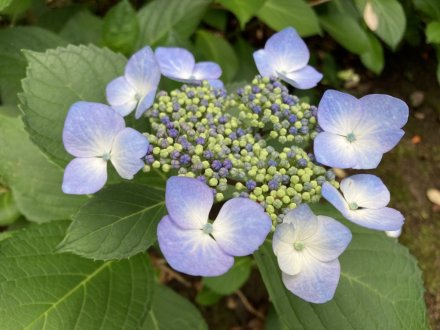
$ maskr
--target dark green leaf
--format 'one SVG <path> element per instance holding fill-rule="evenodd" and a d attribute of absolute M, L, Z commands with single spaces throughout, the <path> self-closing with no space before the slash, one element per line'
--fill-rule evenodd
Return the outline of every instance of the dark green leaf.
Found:
<path fill-rule="evenodd" d="M 223 73 L 220 79 L 225 82 L 229 82 L 233 80 L 238 70 L 238 59 L 236 54 L 230 43 L 225 38 L 207 31 L 199 30 L 196 35 L 196 47 L 201 55 L 201 59 L 216 62 L 221 66 Z"/>
<path fill-rule="evenodd" d="M 92 43 L 98 45 L 102 45 L 102 35 L 103 23 L 102 19 L 94 15 L 88 10 L 84 10 L 78 12 L 69 19 L 60 32 L 60 36 L 69 41 L 73 44 L 82 44 L 86 45 Z"/>
<path fill-rule="evenodd" d="M 202 289 L 197 295 L 195 299 L 196 302 L 200 305 L 204 306 L 208 306 L 216 304 L 223 296 L 211 290 L 207 287 L 206 286 L 202 288 Z"/>
<path fill-rule="evenodd" d="M 217 0 L 220 4 L 231 11 L 238 19 L 240 23 L 241 29 L 243 29 L 248 21 L 258 12 L 265 2 L 267 0 L 251 0 L 253 1 L 245 0 Z"/>
<path fill-rule="evenodd" d="M 341 278 L 334 299 L 324 304 L 310 304 L 293 295 L 284 286 L 281 280 L 280 271 L 270 243 L 265 243 L 255 255 L 257 263 L 276 310 L 282 322 L 290 328 L 301 329 L 416 329 L 428 329 L 425 305 L 423 295 L 424 290 L 420 271 L 415 260 L 409 253 L 407 249 L 388 237 L 383 233 L 361 228 L 354 225 L 348 224 L 353 233 L 353 240 L 348 248 L 339 259 L 341 263 Z M 340 219 L 340 214 L 331 207 L 318 205 L 313 208 L 316 214 L 326 215 Z"/>
<path fill-rule="evenodd" d="M 235 81 L 251 81 L 258 73 L 253 57 L 253 54 L 255 50 L 247 41 L 242 38 L 238 38 L 237 42 L 234 44 L 234 48 L 239 60 L 239 65 L 238 70 L 235 77 Z"/>
<path fill-rule="evenodd" d="M 323 27 L 333 38 L 349 51 L 360 55 L 368 51 L 369 47 L 369 40 L 366 32 L 354 18 L 341 14 L 333 14 L 333 15 L 320 16 L 320 20 Z"/>
<path fill-rule="evenodd" d="M 17 329 L 138 329 L 143 322 L 150 307 L 154 285 L 153 272 L 147 255 L 139 255 L 128 260 L 120 261 L 96 262 L 68 254 L 53 254 L 56 245 L 62 238 L 69 222 L 53 222 L 47 224 L 30 226 L 23 230 L 16 231 L 0 241 L 0 285 L 2 296 L 0 303 L 0 317 L 3 329 L 13 330 Z"/>
<path fill-rule="evenodd" d="M 203 278 L 203 282 L 208 288 L 217 293 L 223 295 L 229 295 L 233 293 L 239 289 L 248 279 L 250 275 L 252 266 L 252 260 L 246 256 L 242 258 L 237 258 L 235 263 L 231 269 L 226 273 L 220 276 L 214 277 L 207 277 Z"/>
<path fill-rule="evenodd" d="M 382 45 L 378 39 L 372 34 L 368 33 L 368 37 L 370 45 L 367 51 L 360 56 L 362 62 L 366 67 L 372 71 L 377 74 L 381 73 L 384 67 L 385 63 L 384 54 Z"/>
<path fill-rule="evenodd" d="M 20 213 L 14 200 L 11 192 L 7 191 L 2 191 L 4 192 L 0 192 L 0 225 L 8 225 L 12 223 L 20 217 Z"/>
<path fill-rule="evenodd" d="M 414 5 L 418 11 L 422 12 L 423 13 L 429 17 L 436 20 L 440 20 L 440 2 L 437 0 L 413 0 Z"/>
<path fill-rule="evenodd" d="M 203 23 L 204 23 L 220 31 L 224 32 L 226 29 L 228 21 L 228 12 L 225 10 L 221 9 L 211 8 L 212 9 L 208 9 L 203 17 Z"/>
<path fill-rule="evenodd" d="M 124 57 L 107 49 L 103 49 L 91 46 L 69 46 L 65 48 L 59 48 L 42 53 L 26 52 L 26 57 L 28 61 L 27 76 L 22 82 L 24 92 L 21 98 L 21 108 L 24 114 L 25 125 L 33 141 L 58 164 L 64 166 L 71 158 L 64 149 L 61 138 L 65 119 L 68 110 L 73 103 L 80 100 L 105 103 L 105 90 L 107 83 L 117 76 L 122 74 L 126 61 Z"/>
<path fill-rule="evenodd" d="M 264 4 L 260 9 L 257 15 L 261 20 L 274 30 L 281 30 L 287 27 L 294 27 L 301 36 L 309 36 L 321 33 L 317 16 L 311 7 L 303 0 L 266 0 Z"/>
<path fill-rule="evenodd" d="M 71 195 L 64 194 L 61 190 L 63 172 L 55 165 L 51 163 L 46 159 L 38 148 L 30 141 L 28 136 L 19 117 L 14 118 L 0 115 L 0 139 L 1 143 L 0 154 L 0 174 L 12 191 L 17 206 L 21 213 L 25 215 L 27 219 L 38 222 L 43 222 L 53 220 L 66 219 L 70 218 L 87 199 L 83 196 Z"/>
<path fill-rule="evenodd" d="M 178 32 L 183 37 L 187 38 L 193 34 L 212 0 L 154 0 L 141 9 L 138 13 L 138 17 L 140 25 L 140 36 L 137 49 L 147 45 L 151 46 L 157 44 L 161 39 L 166 38 L 166 35 L 172 31 Z"/>
<path fill-rule="evenodd" d="M 164 191 L 150 186 L 132 183 L 123 183 L 112 185 L 99 192 L 79 210 L 68 230 L 66 236 L 58 247 L 60 252 L 71 252 L 89 258 L 100 260 L 118 259 L 127 258 L 146 250 L 156 241 L 157 224 L 165 213 Z"/>
<path fill-rule="evenodd" d="M 207 330 L 208 328 L 199 311 L 187 300 L 169 288 L 161 285 L 155 288 L 155 292 L 152 307 L 147 316 L 147 318 L 141 329 L 146 330 Z"/>
<path fill-rule="evenodd" d="M 138 19 L 135 11 L 128 0 L 123 0 L 111 9 L 106 15 L 104 19 L 103 38 L 105 45 L 114 50 L 119 51 L 127 55 L 134 51 L 139 35 L 139 28 L 140 30 Z"/>

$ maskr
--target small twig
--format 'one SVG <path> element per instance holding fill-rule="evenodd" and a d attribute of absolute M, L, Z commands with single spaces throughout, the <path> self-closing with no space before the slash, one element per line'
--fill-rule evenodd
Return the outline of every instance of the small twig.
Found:
<path fill-rule="evenodd" d="M 265 318 L 263 314 L 259 311 L 255 309 L 246 297 L 242 292 L 241 290 L 238 290 L 234 293 L 238 296 L 246 310 L 260 319 L 264 319 Z"/>
<path fill-rule="evenodd" d="M 188 281 L 178 273 L 173 270 L 167 266 L 165 260 L 163 259 L 153 259 L 154 264 L 161 272 L 162 273 L 167 276 L 171 279 L 175 279 L 176 280 L 180 283 L 187 287 L 191 287 L 191 283 Z"/>

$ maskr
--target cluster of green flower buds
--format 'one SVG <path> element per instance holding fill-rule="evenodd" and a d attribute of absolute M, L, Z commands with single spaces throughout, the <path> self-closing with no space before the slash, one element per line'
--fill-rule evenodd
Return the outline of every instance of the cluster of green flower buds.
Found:
<path fill-rule="evenodd" d="M 146 134 L 150 142 L 150 147 L 147 155 L 145 171 L 156 168 L 165 172 L 174 171 L 181 175 L 197 178 L 206 183 L 212 188 L 217 201 L 234 196 L 248 197 L 260 203 L 276 224 L 287 211 L 304 202 L 319 202 L 321 186 L 326 181 L 336 184 L 334 174 L 316 163 L 312 154 L 308 154 L 302 147 L 312 140 L 316 131 L 316 114 L 313 107 L 307 104 L 298 104 L 298 100 L 295 96 L 289 95 L 287 90 L 278 80 L 256 77 L 251 85 L 245 86 L 227 97 L 225 90 L 213 88 L 206 82 L 199 86 L 183 85 L 180 89 L 169 92 L 158 92 L 154 105 L 145 113 L 151 124 L 151 134 Z M 259 100 L 262 112 L 257 114 L 253 109 L 255 100 Z M 278 149 L 271 145 L 276 136 L 276 145 L 285 144 Z M 262 93 L 256 92 L 256 85 Z"/>

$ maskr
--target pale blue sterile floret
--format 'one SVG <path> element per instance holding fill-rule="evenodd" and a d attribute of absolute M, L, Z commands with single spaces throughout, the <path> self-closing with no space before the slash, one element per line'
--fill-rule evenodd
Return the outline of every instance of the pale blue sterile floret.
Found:
<path fill-rule="evenodd" d="M 304 300 L 314 303 L 324 303 L 332 299 L 338 284 L 340 275 L 340 265 L 338 259 L 339 255 L 346 249 L 351 240 L 352 236 L 348 228 L 332 218 L 325 216 L 315 216 L 307 204 L 302 204 L 286 214 L 282 223 L 276 227 L 273 239 L 273 249 L 282 273 L 282 280 L 287 289 Z"/>
<path fill-rule="evenodd" d="M 266 41 L 265 48 L 254 52 L 254 59 L 260 74 L 265 77 L 278 77 L 293 86 L 299 89 L 308 89 L 316 86 L 318 82 L 322 79 L 323 75 L 307 64 L 310 58 L 310 54 L 308 48 L 295 29 L 289 27 L 275 34 Z"/>
<path fill-rule="evenodd" d="M 325 183 L 322 188 L 322 196 L 332 204 L 349 220 L 361 226 L 376 230 L 387 231 L 393 231 L 397 234 L 403 225 L 404 219 L 403 215 L 398 211 L 392 208 L 386 207 L 390 200 L 390 194 L 388 190 L 381 180 L 376 176 L 368 174 L 357 174 L 342 180 L 340 186 L 343 195 L 335 188 L 332 185 Z"/>
<path fill-rule="evenodd" d="M 143 113 L 153 104 L 159 82 L 161 76 L 160 69 L 153 52 L 150 47 L 145 47 L 132 55 L 128 61 L 125 70 L 124 75 L 115 79 L 108 84 L 106 90 L 107 100 L 114 110 L 118 112 L 121 116 L 126 116 L 136 109 L 135 114 L 136 119 L 140 118 Z"/>
<path fill-rule="evenodd" d="M 258 203 L 246 198 L 235 198 L 226 202 L 223 206 L 214 222 L 209 222 L 208 217 L 214 200 L 211 188 L 197 179 L 179 176 L 169 178 L 166 187 L 166 205 L 168 213 L 160 222 L 158 226 L 158 240 L 160 248 L 170 266 L 176 270 L 193 276 L 218 276 L 228 271 L 234 262 L 234 256 L 242 256 L 252 254 L 263 243 L 271 228 L 272 223 L 269 217 Z"/>
<path fill-rule="evenodd" d="M 124 118 L 108 106 L 103 104 L 81 101 L 73 104 L 69 110 L 63 129 L 63 142 L 66 150 L 75 157 L 66 167 L 62 185 L 63 192 L 69 194 L 89 194 L 94 193 L 102 188 L 107 180 L 107 161 L 111 162 L 120 176 L 126 179 L 132 179 L 137 172 L 144 167 L 144 162 L 140 159 L 145 156 L 148 150 L 149 143 L 146 137 L 134 129 L 125 127 Z"/>
<path fill-rule="evenodd" d="M 314 141 L 314 151 L 317 161 L 324 165 L 340 168 L 372 169 L 378 166 L 384 153 L 392 149 L 400 140 L 405 132 L 401 129 L 407 121 L 409 112 L 408 107 L 402 100 L 384 94 L 371 94 L 358 99 L 348 94 L 329 89 L 324 94 L 318 106 L 318 123 L 323 131 L 317 135 Z"/>
<path fill-rule="evenodd" d="M 220 66 L 216 63 L 207 61 L 196 63 L 193 54 L 184 48 L 172 47 L 158 47 L 155 52 L 157 61 L 158 61 L 162 74 L 170 79 L 191 84 L 197 84 L 204 80 L 208 81 L 213 88 L 223 88 L 223 84 L 221 80 L 218 79 L 222 73 Z"/>

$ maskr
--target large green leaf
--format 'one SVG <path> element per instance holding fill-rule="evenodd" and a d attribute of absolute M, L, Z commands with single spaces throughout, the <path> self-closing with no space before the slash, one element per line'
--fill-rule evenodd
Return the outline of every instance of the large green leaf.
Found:
<path fill-rule="evenodd" d="M 146 330 L 207 330 L 208 328 L 199 311 L 187 300 L 169 288 L 160 285 L 156 287 L 151 310 L 149 312 L 146 320 L 141 329 Z"/>
<path fill-rule="evenodd" d="M 67 44 L 64 40 L 51 32 L 37 27 L 24 27 L 13 27 L 0 30 L 0 85 L 2 92 L 2 102 L 15 105 L 19 102 L 16 95 L 21 89 L 20 81 L 25 77 L 26 71 L 26 60 L 22 52 L 23 49 L 38 51 L 44 51 L 45 49 Z"/>
<path fill-rule="evenodd" d="M 360 11 L 365 14 L 366 7 L 367 9 L 368 16 L 374 17 L 374 21 L 377 21 L 377 27 L 374 27 L 373 32 L 378 35 L 381 39 L 393 49 L 395 49 L 398 44 L 401 40 L 404 34 L 406 26 L 406 17 L 402 5 L 396 0 L 356 0 L 356 3 Z"/>
<path fill-rule="evenodd" d="M 197 27 L 205 12 L 212 0 L 154 0 L 141 9 L 138 13 L 138 17 L 140 25 L 140 36 L 138 46 L 140 48 L 146 45 L 152 45 L 156 44 L 162 39 L 166 39 L 166 35 L 174 31 L 184 38 L 191 36 Z"/>
<path fill-rule="evenodd" d="M 349 51 L 360 55 L 368 51 L 370 45 L 367 33 L 360 25 L 357 20 L 344 14 L 332 14 L 319 17 L 323 27 L 333 38 Z"/>
<path fill-rule="evenodd" d="M 119 51 L 127 55 L 134 51 L 139 35 L 139 24 L 136 12 L 129 2 L 128 0 L 123 0 L 111 9 L 106 15 L 104 21 L 103 37 L 105 45 L 116 51 Z"/>
<path fill-rule="evenodd" d="M 251 0 L 253 1 L 246 0 L 218 0 L 217 2 L 223 6 L 231 11 L 236 16 L 240 23 L 241 29 L 245 29 L 244 28 L 246 24 L 259 10 L 262 6 L 266 0 Z"/>
<path fill-rule="evenodd" d="M 53 222 L 47 224 L 30 226 L 23 230 L 14 232 L 0 242 L 0 291 L 2 295 L 0 301 L 0 310 L 1 328 L 10 330 L 35 329 L 136 329 L 143 323 L 150 306 L 154 286 L 153 273 L 147 255 L 139 255 L 128 260 L 120 261 L 96 262 L 68 254 L 54 254 L 55 245 L 62 239 L 68 222 Z"/>
<path fill-rule="evenodd" d="M 345 222 L 353 232 L 353 239 L 350 245 L 340 258 L 341 266 L 341 277 L 334 299 L 324 304 L 310 304 L 293 295 L 284 286 L 281 279 L 279 268 L 270 243 L 265 243 L 255 255 L 257 263 L 276 310 L 282 322 L 291 329 L 428 329 L 423 294 L 424 290 L 420 271 L 415 260 L 409 253 L 407 249 L 388 237 L 383 233 L 362 228 Z M 314 210 L 316 214 L 323 214 L 340 219 L 340 214 L 332 208 L 317 206 Z"/>
<path fill-rule="evenodd" d="M 24 119 L 26 127 L 30 134 L 32 140 L 59 165 L 64 166 L 71 158 L 64 149 L 61 138 L 65 119 L 68 110 L 73 103 L 80 100 L 95 102 L 105 102 L 105 88 L 108 82 L 123 72 L 126 60 L 122 55 L 114 53 L 107 49 L 103 49 L 91 46 L 70 46 L 48 51 L 44 53 L 26 52 L 25 54 L 28 61 L 27 76 L 22 82 L 24 92 L 21 98 L 21 108 L 24 113 Z"/>
<path fill-rule="evenodd" d="M 86 200 L 85 196 L 67 195 L 61 191 L 63 172 L 55 165 L 49 162 L 35 145 L 30 140 L 24 129 L 20 117 L 16 118 L 0 115 L 0 174 L 12 191 L 14 198 L 16 204 L 21 213 L 25 215 L 27 219 L 38 222 L 42 222 L 52 220 L 69 219 Z"/>
<path fill-rule="evenodd" d="M 257 14 L 260 19 L 274 30 L 280 30 L 289 27 L 294 27 L 301 36 L 309 36 L 321 33 L 317 16 L 311 7 L 303 0 L 266 0 L 264 4 L 260 9 Z"/>
<path fill-rule="evenodd" d="M 207 277 L 203 278 L 203 283 L 210 289 L 215 292 L 219 294 L 225 295 L 229 295 L 233 293 L 241 287 L 248 279 L 250 275 L 252 266 L 252 260 L 246 256 L 242 258 L 238 258 L 231 269 L 223 275 L 215 277 Z"/>
<path fill-rule="evenodd" d="M 196 33 L 196 47 L 201 55 L 202 59 L 216 62 L 221 66 L 223 73 L 220 79 L 225 82 L 229 82 L 233 80 L 237 72 L 239 63 L 237 56 L 232 46 L 225 38 L 207 31 L 201 30 Z"/>
<path fill-rule="evenodd" d="M 89 258 L 102 260 L 128 258 L 145 250 L 155 242 L 156 238 L 157 225 L 165 212 L 164 191 L 147 185 L 132 183 L 122 183 L 116 185 L 112 185 L 99 192 L 86 204 L 79 210 L 68 230 L 66 236 L 59 246 L 60 251 L 74 253 Z"/>
<path fill-rule="evenodd" d="M 11 4 L 13 0 L 0 0 L 0 11 L 4 10 L 6 8 Z"/>

